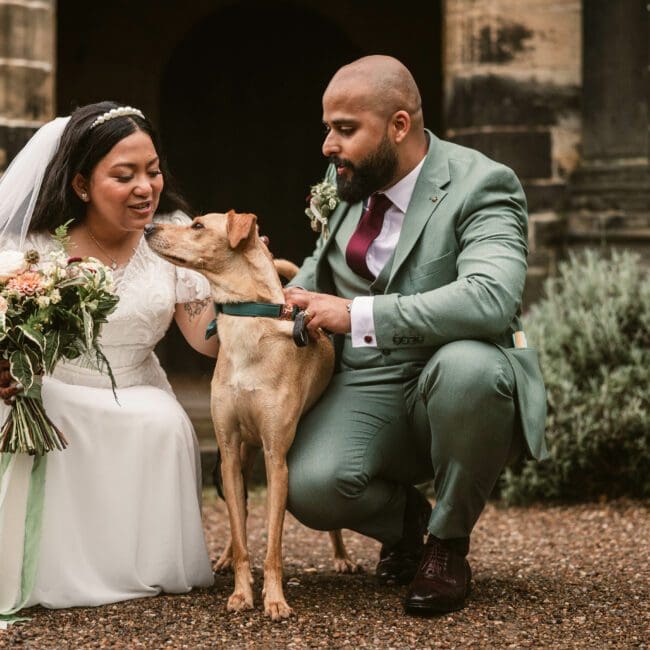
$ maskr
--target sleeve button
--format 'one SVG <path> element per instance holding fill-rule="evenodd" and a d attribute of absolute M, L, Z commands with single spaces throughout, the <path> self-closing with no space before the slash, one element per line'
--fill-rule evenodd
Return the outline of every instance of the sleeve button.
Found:
<path fill-rule="evenodd" d="M 364 338 L 364 342 L 368 344 L 372 343 L 373 341 L 373 337 L 370 335 L 365 335 Z"/>

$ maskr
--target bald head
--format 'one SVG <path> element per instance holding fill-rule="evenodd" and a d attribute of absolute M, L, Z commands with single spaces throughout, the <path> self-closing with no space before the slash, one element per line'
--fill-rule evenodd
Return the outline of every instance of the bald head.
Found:
<path fill-rule="evenodd" d="M 333 93 L 344 93 L 357 99 L 360 108 L 372 110 L 387 118 L 397 111 L 403 110 L 409 113 L 414 127 L 423 129 L 421 98 L 416 82 L 408 69 L 399 61 L 392 57 L 381 55 L 374 55 L 361 58 L 341 68 L 336 72 L 325 91 L 325 95 Z"/>

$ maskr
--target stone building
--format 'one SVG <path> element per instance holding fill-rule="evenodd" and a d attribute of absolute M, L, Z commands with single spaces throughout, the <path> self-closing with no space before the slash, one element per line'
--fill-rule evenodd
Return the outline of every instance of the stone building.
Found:
<path fill-rule="evenodd" d="M 591 245 L 632 246 L 650 256 L 650 176 L 648 136 L 650 14 L 646 0 L 407 0 L 341 0 L 335 4 L 311 0 L 194 0 L 190 4 L 172 0 L 115 0 L 110 3 L 90 3 L 86 0 L 0 0 L 0 171 L 41 123 L 86 102 L 112 98 L 142 108 L 159 128 L 170 165 L 197 211 L 235 209 L 256 212 L 277 254 L 300 261 L 314 241 L 303 212 L 306 189 L 322 176 L 320 95 L 328 78 L 339 65 L 367 53 L 394 54 L 409 66 L 421 87 L 427 126 L 449 139 L 478 149 L 514 168 L 525 185 L 531 216 L 529 274 L 526 304 L 539 294 L 540 283 L 568 247 Z M 168 367 L 202 364 L 187 353 L 169 355 Z"/>

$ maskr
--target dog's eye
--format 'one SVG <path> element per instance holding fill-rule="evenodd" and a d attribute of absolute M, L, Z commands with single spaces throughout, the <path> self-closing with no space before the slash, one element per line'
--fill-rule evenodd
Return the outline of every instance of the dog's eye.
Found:
<path fill-rule="evenodd" d="M 203 229 L 206 227 L 200 222 L 194 222 L 191 227 L 193 229 L 200 230 L 198 229 Z"/>

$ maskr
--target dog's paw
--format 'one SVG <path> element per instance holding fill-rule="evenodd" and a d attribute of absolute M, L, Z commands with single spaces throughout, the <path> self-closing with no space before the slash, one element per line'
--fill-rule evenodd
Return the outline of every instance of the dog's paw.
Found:
<path fill-rule="evenodd" d="M 270 617 L 272 621 L 276 622 L 290 617 L 294 612 L 284 599 L 279 599 L 273 600 L 269 599 L 265 599 L 264 607 L 266 616 Z"/>
<path fill-rule="evenodd" d="M 334 568 L 336 573 L 359 573 L 363 572 L 363 567 L 359 564 L 354 562 L 349 558 L 333 558 Z"/>
<path fill-rule="evenodd" d="M 225 550 L 214 565 L 214 573 L 223 573 L 228 572 L 232 570 L 232 555 Z"/>
<path fill-rule="evenodd" d="M 253 609 L 253 600 L 251 596 L 238 592 L 234 592 L 229 598 L 227 604 L 227 611 L 232 612 L 238 612 Z"/>

